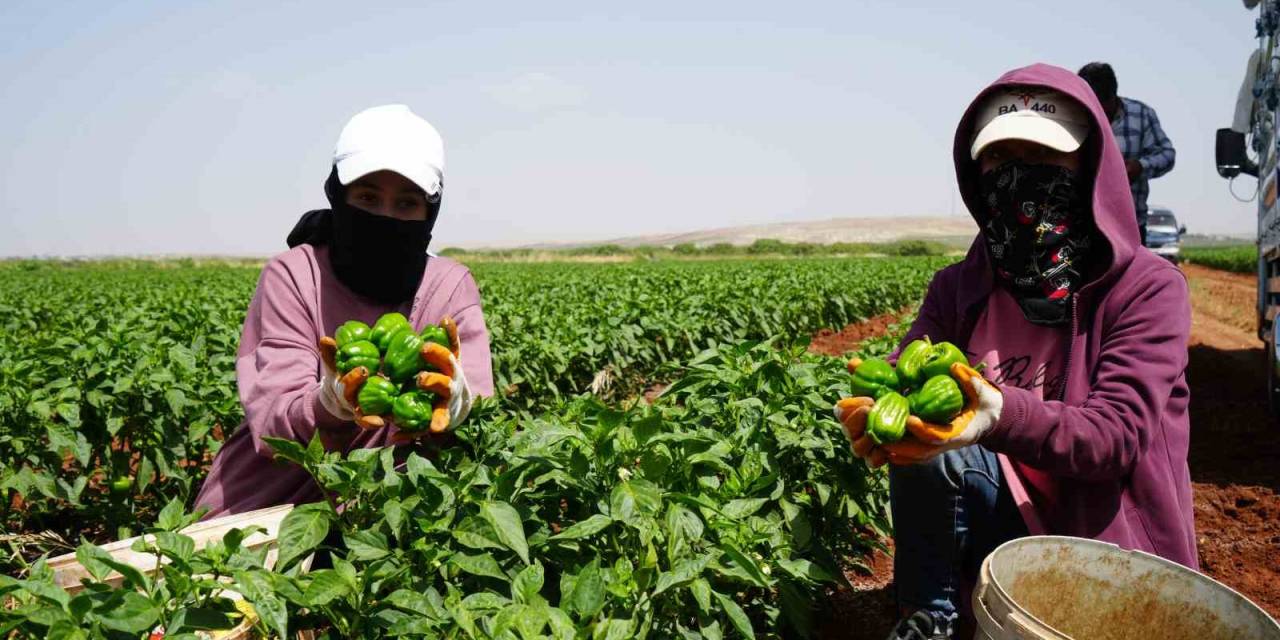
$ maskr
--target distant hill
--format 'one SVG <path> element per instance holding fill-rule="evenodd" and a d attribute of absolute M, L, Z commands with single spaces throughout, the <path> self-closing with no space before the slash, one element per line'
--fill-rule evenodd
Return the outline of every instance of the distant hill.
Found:
<path fill-rule="evenodd" d="M 688 243 L 703 247 L 719 243 L 738 245 L 748 245 L 760 239 L 771 239 L 794 243 L 800 242 L 826 244 L 839 242 L 860 243 L 892 242 L 907 239 L 924 239 L 955 244 L 967 245 L 977 231 L 975 223 L 967 216 L 941 217 L 919 217 L 876 218 L 836 218 L 827 220 L 777 223 L 731 227 L 677 233 L 624 237 L 591 242 L 530 245 L 531 249 L 552 249 L 611 244 L 625 247 L 648 246 L 671 246 Z"/>

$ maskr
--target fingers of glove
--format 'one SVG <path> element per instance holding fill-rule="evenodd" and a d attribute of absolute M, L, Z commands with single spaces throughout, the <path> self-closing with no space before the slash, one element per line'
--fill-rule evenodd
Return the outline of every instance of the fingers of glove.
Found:
<path fill-rule="evenodd" d="M 850 412 L 844 414 L 844 418 L 841 421 L 845 434 L 850 443 L 852 443 L 865 436 L 867 417 L 872 409 L 868 406 L 861 406 Z"/>
<path fill-rule="evenodd" d="M 892 459 L 901 460 L 921 461 L 933 457 L 939 450 L 937 446 L 909 439 L 904 439 L 897 442 L 883 445 L 882 449 L 890 455 Z"/>
<path fill-rule="evenodd" d="M 442 374 L 447 377 L 452 378 L 455 374 L 453 362 L 454 354 L 448 349 L 434 342 L 425 342 L 421 348 L 420 353 L 423 360 Z"/>
<path fill-rule="evenodd" d="M 354 407 L 358 404 L 357 397 L 361 388 L 367 380 L 369 375 L 368 369 L 363 366 L 359 366 L 352 369 L 341 378 L 339 382 L 342 385 L 344 397 L 349 406 Z"/>
<path fill-rule="evenodd" d="M 889 452 L 889 462 L 898 466 L 905 466 L 919 464 L 923 463 L 929 460 L 933 456 L 923 457 L 915 457 L 898 454 L 893 452 Z"/>
<path fill-rule="evenodd" d="M 853 373 L 862 363 L 862 358 L 854 357 L 849 360 L 846 365 L 846 368 L 849 373 Z"/>
<path fill-rule="evenodd" d="M 438 399 L 434 405 L 430 427 L 430 433 L 441 433 L 447 430 L 450 422 L 448 408 L 448 401 L 443 399 Z"/>
<path fill-rule="evenodd" d="M 445 330 L 449 338 L 452 353 L 455 357 L 459 357 L 460 351 L 460 344 L 458 336 L 458 329 L 455 321 L 451 316 L 447 315 L 440 321 L 440 326 Z"/>
<path fill-rule="evenodd" d="M 916 439 L 927 444 L 940 444 L 953 439 L 963 434 L 976 414 L 976 406 L 969 405 L 964 408 L 961 413 L 946 424 L 940 424 L 925 422 L 914 416 L 910 416 L 907 421 L 906 428 Z"/>
<path fill-rule="evenodd" d="M 966 398 L 967 404 L 977 404 L 980 400 L 978 385 L 991 386 L 979 372 L 963 363 L 958 362 L 951 364 L 950 371 L 951 375 L 958 383 Z"/>
<path fill-rule="evenodd" d="M 875 450 L 876 446 L 874 442 L 869 436 L 864 435 L 852 441 L 852 449 L 855 455 L 860 458 L 866 458 Z"/>
<path fill-rule="evenodd" d="M 881 467 L 889 461 L 889 453 L 882 448 L 878 448 L 873 450 L 867 460 L 868 464 L 873 468 Z"/>
<path fill-rule="evenodd" d="M 874 399 L 866 396 L 858 396 L 856 397 L 847 397 L 838 401 L 835 406 L 835 417 L 839 420 L 843 422 L 849 413 L 860 407 L 870 407 L 874 405 Z"/>
<path fill-rule="evenodd" d="M 322 359 L 328 371 L 332 373 L 336 373 L 336 359 L 337 343 L 332 337 L 324 336 L 318 342 L 318 348 Z"/>
<path fill-rule="evenodd" d="M 361 428 L 367 430 L 372 430 L 384 428 L 387 424 L 386 420 L 380 416 L 374 415 L 363 415 L 357 407 L 355 423 Z"/>
<path fill-rule="evenodd" d="M 447 402 L 451 396 L 451 389 L 452 379 L 442 374 L 433 372 L 420 372 L 416 379 L 416 383 L 419 389 L 435 394 L 440 398 Z"/>

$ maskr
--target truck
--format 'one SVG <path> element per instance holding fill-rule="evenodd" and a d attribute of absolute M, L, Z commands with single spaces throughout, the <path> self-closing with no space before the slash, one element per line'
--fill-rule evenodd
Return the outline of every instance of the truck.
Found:
<path fill-rule="evenodd" d="M 1280 209 L 1277 205 L 1280 171 L 1276 164 L 1280 156 L 1280 140 L 1277 136 L 1277 110 L 1280 106 L 1280 52 L 1277 48 L 1277 36 L 1280 31 L 1280 0 L 1243 0 L 1245 9 L 1257 13 L 1254 36 L 1258 42 L 1250 56 L 1237 98 L 1232 126 L 1218 130 L 1215 148 L 1215 162 L 1219 175 L 1233 181 L 1241 175 L 1253 176 L 1257 181 L 1255 196 L 1257 208 L 1257 332 L 1264 345 L 1267 402 L 1273 418 L 1280 417 L 1280 325 L 1276 320 L 1280 307 Z"/>

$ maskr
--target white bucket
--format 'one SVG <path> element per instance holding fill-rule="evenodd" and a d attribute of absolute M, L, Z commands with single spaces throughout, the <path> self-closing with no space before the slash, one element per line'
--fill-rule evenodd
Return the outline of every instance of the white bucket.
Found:
<path fill-rule="evenodd" d="M 1018 539 L 1001 545 L 984 560 L 972 602 L 978 626 L 977 638 L 996 640 L 1032 639 L 1121 640 L 1159 638 L 1163 640 L 1280 639 L 1280 625 L 1254 603 L 1219 582 L 1177 564 L 1140 551 L 1125 551 L 1114 545 L 1085 539 L 1055 536 L 1036 536 Z"/>

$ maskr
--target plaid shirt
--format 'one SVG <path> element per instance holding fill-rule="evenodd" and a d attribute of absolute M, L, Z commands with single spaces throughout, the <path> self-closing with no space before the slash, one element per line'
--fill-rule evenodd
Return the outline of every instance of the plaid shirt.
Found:
<path fill-rule="evenodd" d="M 1149 193 L 1149 180 L 1163 175 L 1173 168 L 1175 161 L 1175 150 L 1162 128 L 1155 112 L 1151 107 L 1137 100 L 1120 97 L 1123 107 L 1122 113 L 1111 121 L 1114 136 L 1125 160 L 1137 159 L 1142 166 L 1142 173 L 1131 182 L 1131 189 L 1137 214 L 1140 221 L 1147 217 L 1147 200 Z"/>

